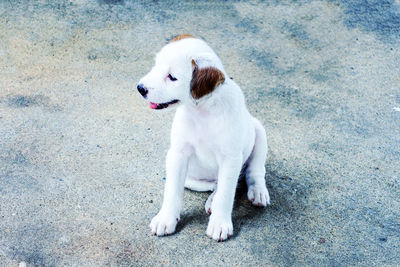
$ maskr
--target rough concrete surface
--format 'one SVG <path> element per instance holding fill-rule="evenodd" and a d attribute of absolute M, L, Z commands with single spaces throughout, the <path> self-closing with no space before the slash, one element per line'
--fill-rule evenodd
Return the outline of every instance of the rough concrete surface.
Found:
<path fill-rule="evenodd" d="M 171 265 L 280 266 L 397 266 L 400 261 L 400 7 L 400 0 L 340 1 L 190 1 L 186 2 L 172 1 L 5 1 L 0 1 L 0 266 L 16 266 L 23 261 L 29 266 L 102 266 Z M 209 194 L 185 191 L 185 206 L 176 235 L 159 238 L 151 235 L 148 224 L 161 205 L 165 170 L 164 161 L 169 141 L 169 130 L 174 111 L 152 111 L 136 91 L 136 81 L 152 67 L 154 54 L 174 35 L 186 32 L 204 38 L 220 55 L 227 71 L 243 89 L 250 111 L 264 124 L 268 134 L 270 151 L 267 162 L 267 183 L 273 204 L 265 209 L 253 208 L 245 197 L 246 189 L 242 183 L 238 190 L 233 215 L 235 235 L 227 242 L 219 243 L 210 240 L 205 234 L 208 219 L 203 206 Z"/>

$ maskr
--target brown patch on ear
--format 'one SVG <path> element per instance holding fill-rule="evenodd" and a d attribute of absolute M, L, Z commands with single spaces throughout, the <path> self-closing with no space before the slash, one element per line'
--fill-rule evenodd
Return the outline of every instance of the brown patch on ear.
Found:
<path fill-rule="evenodd" d="M 182 34 L 180 35 L 179 35 L 173 38 L 169 43 L 175 42 L 186 38 L 195 38 L 193 35 L 189 34 Z"/>
<path fill-rule="evenodd" d="M 191 90 L 191 94 L 194 99 L 198 99 L 212 92 L 218 85 L 222 84 L 225 80 L 225 76 L 221 71 L 214 67 L 208 67 L 199 69 L 194 60 L 192 60 L 192 65 L 194 69 L 192 74 L 192 78 L 190 86 Z"/>
<path fill-rule="evenodd" d="M 192 58 L 191 65 L 192 63 L 193 72 L 195 70 L 197 66 L 194 60 Z"/>

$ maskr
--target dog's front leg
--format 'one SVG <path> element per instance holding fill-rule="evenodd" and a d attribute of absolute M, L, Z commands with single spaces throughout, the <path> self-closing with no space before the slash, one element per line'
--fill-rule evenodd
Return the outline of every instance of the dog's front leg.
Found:
<path fill-rule="evenodd" d="M 236 157 L 231 157 L 223 159 L 219 167 L 217 191 L 216 192 L 211 207 L 212 212 L 207 229 L 207 235 L 217 241 L 223 241 L 230 237 L 233 233 L 233 226 L 231 217 L 238 178 L 242 167 L 242 159 L 241 155 Z"/>
<path fill-rule="evenodd" d="M 151 231 L 154 235 L 161 236 L 171 234 L 175 232 L 176 225 L 180 218 L 180 211 L 182 206 L 184 185 L 187 172 L 189 154 L 184 149 L 180 150 L 170 148 L 167 155 L 166 164 L 166 182 L 164 190 L 164 197 L 162 206 L 159 212 L 152 220 L 150 224 Z"/>

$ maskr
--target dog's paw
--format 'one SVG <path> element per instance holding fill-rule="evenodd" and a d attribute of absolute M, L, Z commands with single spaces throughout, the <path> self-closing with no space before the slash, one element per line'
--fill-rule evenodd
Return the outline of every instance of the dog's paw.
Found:
<path fill-rule="evenodd" d="M 212 212 L 211 207 L 214 196 L 216 192 L 215 190 L 208 198 L 205 204 L 205 209 L 206 213 L 210 215 Z"/>
<path fill-rule="evenodd" d="M 229 238 L 233 235 L 233 225 L 230 217 L 226 218 L 222 217 L 218 217 L 213 214 L 212 214 L 209 221 L 206 233 L 207 233 L 207 236 L 219 242 L 219 241 L 223 241 Z"/>
<path fill-rule="evenodd" d="M 250 185 L 248 189 L 248 191 L 247 195 L 249 200 L 253 205 L 258 206 L 264 206 L 264 207 L 270 204 L 270 197 L 267 189 L 265 185 Z"/>
<path fill-rule="evenodd" d="M 179 220 L 179 216 L 176 216 L 162 212 L 160 211 L 152 220 L 149 226 L 150 226 L 153 235 L 162 236 L 171 234 L 175 232 L 176 225 Z"/>

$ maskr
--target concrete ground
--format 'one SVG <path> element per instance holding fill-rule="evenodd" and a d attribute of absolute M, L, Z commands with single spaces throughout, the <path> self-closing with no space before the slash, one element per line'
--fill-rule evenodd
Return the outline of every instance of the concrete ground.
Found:
<path fill-rule="evenodd" d="M 223 1 L 216 3 L 201 1 L 180 2 L 176 1 L 61 1 L 0 1 L 0 266 L 16 266 L 23 261 L 29 266 L 103 266 L 170 265 L 283 266 L 398 266 L 400 258 L 400 0 L 342 1 Z M 152 67 L 154 54 L 174 35 L 187 32 L 203 38 L 220 54 L 227 71 L 243 89 L 250 111 L 264 124 L 268 134 L 270 150 L 267 162 L 267 183 L 273 204 L 265 209 L 253 208 L 247 200 L 245 184 L 238 189 L 233 215 L 235 235 L 228 242 L 216 243 L 205 235 L 208 217 L 202 208 L 209 194 L 185 191 L 185 206 L 176 235 L 160 238 L 151 235 L 148 224 L 161 205 L 165 171 L 164 166 L 173 111 L 152 111 L 136 91 L 136 81 Z"/>

